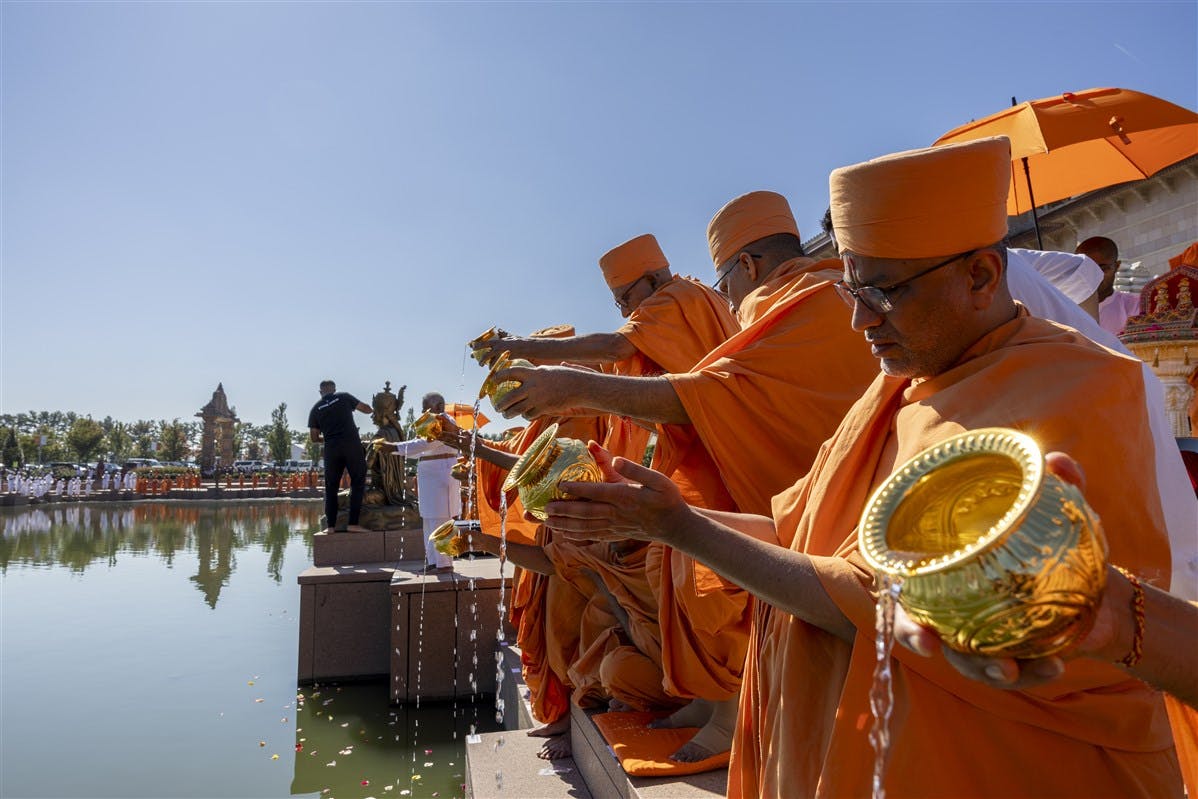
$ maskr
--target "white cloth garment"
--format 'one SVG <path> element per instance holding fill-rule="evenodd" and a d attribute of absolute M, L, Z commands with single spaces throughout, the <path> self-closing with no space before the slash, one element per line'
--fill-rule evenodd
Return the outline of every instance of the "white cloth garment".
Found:
<path fill-rule="evenodd" d="M 1172 571 L 1171 592 L 1188 600 L 1198 600 L 1198 505 L 1165 413 L 1164 390 L 1159 380 L 1147 364 L 1142 364 L 1148 419 L 1154 443 L 1158 487 L 1172 554 Z M 1008 253 L 1008 287 L 1014 299 L 1025 305 L 1031 314 L 1073 328 L 1097 343 L 1121 354 L 1135 358 L 1116 337 L 1100 327 L 1096 321 L 1047 281 L 1035 268 L 1036 251 L 1010 249 Z M 1095 431 L 1095 434 L 1118 435 L 1119 431 Z"/>
<path fill-rule="evenodd" d="M 1105 330 L 1117 336 L 1123 331 L 1129 317 L 1140 314 L 1141 295 L 1135 293 L 1119 291 L 1114 291 L 1111 295 L 1101 302 L 1099 306 L 1099 324 Z"/>
<path fill-rule="evenodd" d="M 452 565 L 452 559 L 438 552 L 428 540 L 429 534 L 444 522 L 460 515 L 462 511 L 460 483 L 451 476 L 451 469 L 456 461 L 457 451 L 440 441 L 427 441 L 422 438 L 395 443 L 397 454 L 407 458 L 418 458 L 417 473 L 418 503 L 423 525 L 426 560 L 428 564 L 442 567 Z"/>
<path fill-rule="evenodd" d="M 1081 254 L 1050 251 L 1042 251 L 1017 248 L 1008 248 L 1008 258 L 1013 254 L 1032 266 L 1044 279 L 1077 305 L 1092 296 L 1097 290 L 1103 278 L 1102 269 L 1089 257 Z"/>

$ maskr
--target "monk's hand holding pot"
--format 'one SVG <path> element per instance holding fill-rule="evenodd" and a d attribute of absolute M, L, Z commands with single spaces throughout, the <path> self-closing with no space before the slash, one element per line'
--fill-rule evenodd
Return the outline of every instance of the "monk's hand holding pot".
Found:
<path fill-rule="evenodd" d="M 588 448 L 604 475 L 605 483 L 577 482 L 561 483 L 561 490 L 579 499 L 549 502 L 546 508 L 547 526 L 568 538 L 598 541 L 611 541 L 631 538 L 650 541 L 663 540 L 673 530 L 684 529 L 680 519 L 691 512 L 674 483 L 662 474 L 620 457 L 616 457 L 593 441 Z"/>

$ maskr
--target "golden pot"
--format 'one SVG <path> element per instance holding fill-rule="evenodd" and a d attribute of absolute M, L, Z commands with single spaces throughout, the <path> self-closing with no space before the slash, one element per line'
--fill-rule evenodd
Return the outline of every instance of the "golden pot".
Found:
<path fill-rule="evenodd" d="M 498 328 L 493 326 L 489 329 L 468 343 L 472 350 L 471 357 L 481 365 L 485 365 L 485 357 L 488 352 L 492 352 L 491 348 L 483 349 L 479 349 L 477 345 L 489 342 L 499 337 L 499 332 Z"/>
<path fill-rule="evenodd" d="M 570 481 L 601 482 L 603 478 L 601 471 L 587 449 L 586 443 L 576 439 L 555 437 L 559 426 L 555 422 L 541 433 L 528 449 L 522 454 L 510 471 L 503 484 L 504 492 L 517 487 L 524 510 L 543 522 L 547 517 L 545 507 L 550 501 L 572 498 L 558 488 L 558 483 Z"/>
<path fill-rule="evenodd" d="M 934 629 L 947 645 L 962 652 L 996 657 L 1039 658 L 1065 650 L 1088 634 L 1105 584 L 1107 547 L 1099 520 L 1076 487 L 1048 473 L 1038 444 L 1027 435 L 1005 428 L 985 428 L 957 435 L 921 452 L 896 470 L 868 501 L 858 527 L 859 548 L 870 567 L 902 582 L 899 600 L 914 621 Z"/>
<path fill-rule="evenodd" d="M 512 367 L 533 367 L 532 363 L 524 359 L 512 358 L 510 352 L 504 351 L 495 361 L 490 371 L 484 380 L 479 392 L 478 398 L 489 397 L 493 405 L 497 406 L 506 395 L 520 386 L 520 382 L 515 380 L 497 381 L 494 376 L 500 371 Z"/>
<path fill-rule="evenodd" d="M 416 435 L 424 438 L 430 441 L 437 440 L 443 431 L 443 424 L 440 416 L 429 411 L 425 411 L 422 415 L 415 420 L 412 427 L 413 431 Z"/>
<path fill-rule="evenodd" d="M 467 458 L 463 457 L 459 457 L 455 462 L 450 471 L 451 477 L 460 482 L 467 482 L 469 475 L 469 464 Z"/>
<path fill-rule="evenodd" d="M 462 555 L 466 549 L 466 541 L 458 535 L 454 520 L 449 520 L 439 526 L 430 534 L 429 539 L 437 551 L 444 555 L 455 557 Z"/>

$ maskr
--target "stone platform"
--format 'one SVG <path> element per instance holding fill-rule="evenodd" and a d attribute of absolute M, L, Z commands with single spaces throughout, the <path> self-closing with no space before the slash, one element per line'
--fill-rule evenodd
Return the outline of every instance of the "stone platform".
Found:
<path fill-rule="evenodd" d="M 475 693 L 494 693 L 496 683 L 494 654 L 499 626 L 500 577 L 497 558 L 455 558 L 453 572 L 423 575 L 423 531 L 412 529 L 345 533 L 319 533 L 313 536 L 313 566 L 299 575 L 300 609 L 297 679 L 300 683 L 387 678 L 395 704 L 415 701 L 417 695 L 428 700 L 451 699 Z M 510 597 L 512 567 L 508 565 L 503 583 L 505 596 Z M 515 637 L 509 626 L 506 637 Z"/>
<path fill-rule="evenodd" d="M 467 743 L 467 797 L 474 799 L 615 799 L 715 799 L 726 795 L 727 769 L 674 778 L 637 778 L 626 775 L 591 719 L 595 712 L 571 707 L 571 738 L 573 757 L 550 762 L 539 759 L 536 755 L 545 739 L 526 736 L 525 729 L 534 726 L 525 686 L 520 676 L 520 651 L 512 646 L 502 648 L 506 677 L 500 694 L 509 711 L 506 715 L 508 730 L 479 735 L 477 741 Z"/>

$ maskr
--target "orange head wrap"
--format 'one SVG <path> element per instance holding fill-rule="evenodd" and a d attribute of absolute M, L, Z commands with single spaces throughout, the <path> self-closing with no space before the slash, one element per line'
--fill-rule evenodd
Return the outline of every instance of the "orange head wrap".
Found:
<path fill-rule="evenodd" d="M 860 255 L 897 259 L 941 257 L 1000 242 L 1007 234 L 1006 200 L 1011 181 L 1010 141 L 1001 136 L 964 143 L 898 153 L 832 171 L 830 178 L 831 211 L 834 230 L 840 248 Z"/>
<path fill-rule="evenodd" d="M 662 251 L 655 237 L 651 233 L 636 237 L 620 245 L 603 255 L 598 261 L 607 285 L 612 289 L 629 284 L 646 274 L 669 267 L 669 263 Z"/>
<path fill-rule="evenodd" d="M 799 238 L 799 231 L 787 200 L 782 195 L 767 191 L 757 191 L 740 196 L 728 203 L 715 214 L 708 227 L 709 250 L 716 269 L 751 243 L 775 234 L 790 233 Z"/>
<path fill-rule="evenodd" d="M 566 338 L 575 336 L 575 326 L 567 324 L 558 324 L 535 331 L 530 334 L 530 337 L 541 338 Z"/>

